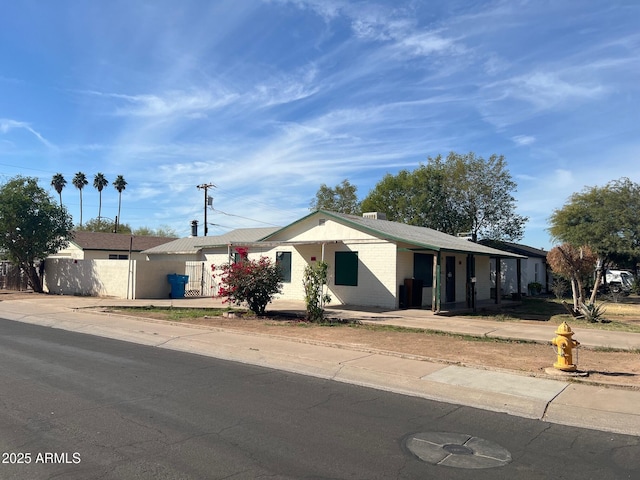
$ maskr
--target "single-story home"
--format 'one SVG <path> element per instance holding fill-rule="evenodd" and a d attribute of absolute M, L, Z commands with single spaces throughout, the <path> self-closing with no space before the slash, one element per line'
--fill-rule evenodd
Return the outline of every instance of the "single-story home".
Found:
<path fill-rule="evenodd" d="M 188 276 L 188 283 L 185 287 L 186 296 L 198 296 L 215 295 L 219 287 L 212 275 L 211 265 L 229 262 L 235 252 L 231 251 L 230 246 L 233 245 L 258 242 L 262 238 L 278 230 L 281 227 L 263 227 L 261 228 L 239 228 L 218 236 L 195 236 L 177 239 L 148 249 L 143 252 L 149 261 L 155 262 L 162 261 L 180 261 L 185 262 L 184 274 Z"/>
<path fill-rule="evenodd" d="M 174 240 L 168 237 L 136 236 L 124 234 L 76 231 L 67 247 L 48 257 L 45 262 L 43 290 L 53 294 L 97 296 L 125 298 L 160 298 L 168 296 L 169 286 L 166 278 L 166 274 L 184 270 L 184 261 L 177 264 L 161 263 L 151 264 L 142 252 L 147 249 Z"/>
<path fill-rule="evenodd" d="M 320 210 L 308 215 L 283 228 L 261 229 L 240 229 L 218 237 L 194 237 L 178 240 L 144 251 L 150 261 L 177 258 L 192 262 L 202 262 L 205 271 L 210 272 L 210 266 L 232 261 L 238 247 L 248 248 L 250 258 L 269 257 L 281 266 L 284 277 L 283 291 L 279 298 L 297 300 L 304 299 L 303 276 L 305 267 L 317 261 L 326 261 L 330 267 L 327 288 L 335 303 L 378 307 L 390 309 L 418 307 L 428 307 L 440 312 L 442 305 L 475 307 L 476 301 L 490 300 L 491 296 L 491 258 L 507 258 L 519 260 L 524 256 L 499 250 L 427 228 L 408 225 L 385 220 L 382 214 L 374 213 L 356 216 Z"/>
<path fill-rule="evenodd" d="M 443 304 L 475 308 L 477 301 L 490 300 L 491 286 L 490 258 L 523 259 L 522 255 L 506 252 L 427 228 L 387 221 L 383 214 L 373 212 L 358 216 L 318 210 L 263 238 L 255 246 L 271 246 L 270 253 L 285 269 L 284 298 L 304 299 L 302 279 L 305 266 L 319 260 L 327 262 L 329 266 L 328 292 L 337 303 L 395 309 L 399 308 L 428 307 L 437 312 L 441 310 Z"/>
<path fill-rule="evenodd" d="M 185 291 L 188 296 L 216 295 L 217 286 L 212 275 L 212 267 L 233 261 L 239 247 L 248 248 L 250 258 L 269 257 L 281 267 L 284 278 L 281 299 L 304 300 L 303 278 L 305 267 L 319 261 L 327 262 L 329 275 L 326 288 L 334 304 L 366 306 L 388 309 L 429 307 L 436 312 L 462 307 L 475 308 L 476 302 L 491 301 L 493 288 L 501 289 L 501 275 L 492 277 L 492 259 L 522 261 L 526 256 L 476 243 L 431 229 L 384 220 L 383 214 L 371 213 L 357 216 L 319 210 L 307 215 L 282 228 L 277 227 L 235 230 L 221 236 L 176 239 L 152 246 L 139 253 L 145 258 L 123 262 L 108 262 L 104 260 L 92 260 L 86 266 L 72 265 L 58 258 L 49 259 L 47 266 L 49 285 L 54 293 L 120 296 L 124 298 L 162 298 L 169 295 L 168 273 L 186 274 L 189 278 Z M 116 273 L 114 264 L 129 263 Z M 493 301 L 499 303 L 502 296 L 493 294 Z M 101 249 L 113 256 L 117 251 Z M 130 236 L 121 235 L 127 242 Z"/>
<path fill-rule="evenodd" d="M 68 258 L 76 260 L 96 260 L 100 259 L 117 260 L 146 260 L 146 256 L 142 251 L 175 240 L 171 237 L 141 236 L 123 234 L 81 231 L 74 231 L 73 236 L 67 247 L 48 258 Z"/>

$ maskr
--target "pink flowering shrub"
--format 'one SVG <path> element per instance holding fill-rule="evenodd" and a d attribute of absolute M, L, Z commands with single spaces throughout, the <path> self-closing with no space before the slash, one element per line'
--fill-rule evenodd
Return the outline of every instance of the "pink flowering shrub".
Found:
<path fill-rule="evenodd" d="M 247 250 L 239 248 L 235 250 L 240 254 L 240 261 L 229 264 L 224 264 L 219 266 L 211 265 L 214 278 L 219 271 L 220 279 L 219 296 L 227 297 L 225 301 L 236 305 L 240 305 L 245 302 L 250 310 L 257 315 L 264 315 L 267 304 L 271 302 L 277 293 L 281 293 L 282 285 L 282 276 L 278 267 L 267 257 L 262 257 L 258 260 L 249 260 Z"/>

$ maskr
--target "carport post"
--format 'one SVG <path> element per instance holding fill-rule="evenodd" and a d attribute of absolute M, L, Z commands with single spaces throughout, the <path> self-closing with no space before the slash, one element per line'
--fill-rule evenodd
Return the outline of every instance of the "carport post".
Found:
<path fill-rule="evenodd" d="M 441 306 L 441 297 L 440 286 L 441 282 L 440 278 L 441 274 L 441 255 L 439 250 L 434 256 L 433 274 L 433 278 L 432 285 L 433 283 L 432 294 L 432 311 L 439 314 Z"/>
<path fill-rule="evenodd" d="M 496 257 L 496 276 L 495 274 L 496 296 L 495 303 L 498 304 L 502 303 L 501 302 L 501 259 L 500 257 Z"/>

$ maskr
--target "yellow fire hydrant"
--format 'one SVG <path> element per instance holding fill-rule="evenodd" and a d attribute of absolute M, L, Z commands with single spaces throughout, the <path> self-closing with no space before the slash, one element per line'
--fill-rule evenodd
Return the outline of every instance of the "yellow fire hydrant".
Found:
<path fill-rule="evenodd" d="M 578 347 L 579 342 L 571 338 L 574 334 L 569 325 L 565 321 L 557 328 L 556 332 L 557 336 L 551 340 L 551 343 L 557 347 L 557 360 L 553 366 L 557 369 L 565 371 L 577 371 L 577 366 L 573 362 L 573 349 Z"/>

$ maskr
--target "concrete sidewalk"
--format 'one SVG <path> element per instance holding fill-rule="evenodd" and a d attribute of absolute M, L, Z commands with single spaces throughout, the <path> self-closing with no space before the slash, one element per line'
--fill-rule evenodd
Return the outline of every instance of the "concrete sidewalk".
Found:
<path fill-rule="evenodd" d="M 450 403 L 469 406 L 556 423 L 640 436 L 640 391 L 584 385 L 565 381 L 530 377 L 519 374 L 454 366 L 374 352 L 362 352 L 335 345 L 295 341 L 272 335 L 262 335 L 221 329 L 182 325 L 131 317 L 114 316 L 90 311 L 87 307 L 126 305 L 169 305 L 184 307 L 212 307 L 220 304 L 211 299 L 155 300 L 126 300 L 35 295 L 0 302 L 0 317 L 23 322 L 95 335 L 162 348 L 171 349 L 262 366 Z M 550 340 L 548 324 L 544 328 L 533 325 L 524 329 L 520 324 L 435 316 L 423 311 L 367 312 L 331 308 L 330 315 L 370 322 L 507 338 L 523 338 L 545 342 Z M 640 335 L 614 332 L 590 331 L 582 328 L 579 332 L 581 343 L 590 345 L 619 346 L 624 339 L 629 348 L 640 348 Z M 305 306 L 296 302 L 274 302 L 269 310 L 298 311 Z"/>

